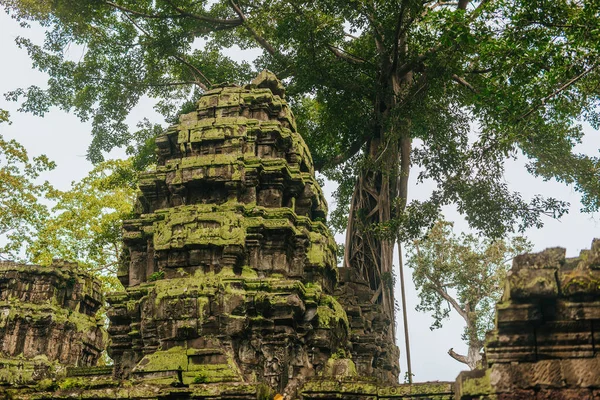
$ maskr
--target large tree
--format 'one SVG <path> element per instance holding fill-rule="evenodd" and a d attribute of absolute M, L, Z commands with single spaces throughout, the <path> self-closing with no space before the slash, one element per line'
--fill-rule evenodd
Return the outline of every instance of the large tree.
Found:
<path fill-rule="evenodd" d="M 453 224 L 443 220 L 438 220 L 424 238 L 414 240 L 409 247 L 411 252 L 406 263 L 413 269 L 413 278 L 420 300 L 417 311 L 431 312 L 434 320 L 431 329 L 441 328 L 445 319 L 454 311 L 464 320 L 465 328 L 462 337 L 468 347 L 467 354 L 463 355 L 457 353 L 451 348 L 448 352 L 450 356 L 474 369 L 479 365 L 486 332 L 493 328 L 495 305 L 500 300 L 507 271 L 511 260 L 516 256 L 530 250 L 532 246 L 525 238 L 520 236 L 492 240 L 471 234 L 456 235 L 452 230 Z"/>
<path fill-rule="evenodd" d="M 50 74 L 48 86 L 17 89 L 7 97 L 22 100 L 22 110 L 43 114 L 54 104 L 92 121 L 94 138 L 89 150 L 90 160 L 101 161 L 102 152 L 131 141 L 124 118 L 144 94 L 157 99 L 157 108 L 170 119 L 186 100 L 192 100 L 213 83 L 224 81 L 244 82 L 250 78 L 252 66 L 233 62 L 223 51 L 232 46 L 262 49 L 253 68 L 268 68 L 284 79 L 318 169 L 341 182 L 338 195 L 342 208 L 333 221 L 343 222 L 345 211 L 349 212 L 344 264 L 361 271 L 393 319 L 393 295 L 383 283 L 391 276 L 393 241 L 416 235 L 420 226 L 432 224 L 442 204 L 455 203 L 473 227 L 497 237 L 514 228 L 540 225 L 542 214 L 558 217 L 565 211 L 566 203 L 538 196 L 528 201 L 510 190 L 502 179 L 505 159 L 521 154 L 530 160 L 527 170 L 534 175 L 575 185 L 587 211 L 597 210 L 600 203 L 599 159 L 572 153 L 583 132 L 576 121 L 586 120 L 598 127 L 600 23 L 598 0 L 474 0 L 443 1 L 429 0 L 212 0 L 60 0 L 56 1 L 0 0 L 9 12 L 21 21 L 37 20 L 49 30 L 42 45 L 21 37 L 16 41 L 29 52 L 35 67 Z M 409 174 L 414 165 L 421 168 L 419 179 L 430 179 L 438 184 L 428 202 L 407 202 Z"/>

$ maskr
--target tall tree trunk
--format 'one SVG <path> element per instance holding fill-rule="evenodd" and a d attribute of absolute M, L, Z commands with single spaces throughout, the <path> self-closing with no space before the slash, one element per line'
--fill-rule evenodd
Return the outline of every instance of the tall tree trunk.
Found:
<path fill-rule="evenodd" d="M 379 77 L 378 97 L 374 100 L 374 132 L 365 149 L 365 161 L 358 175 L 351 203 L 347 231 L 345 254 L 345 265 L 356 270 L 367 281 L 374 293 L 372 302 L 380 304 L 391 325 L 388 331 L 388 343 L 395 347 L 395 312 L 393 266 L 393 253 L 397 233 L 385 227 L 395 214 L 403 212 L 406 206 L 411 147 L 410 128 L 410 118 L 398 115 L 398 106 L 403 98 L 407 97 L 413 83 L 413 75 L 410 71 L 398 72 L 399 66 L 405 64 L 407 51 L 406 32 L 401 29 L 403 13 L 400 12 L 396 34 L 396 44 L 390 54 L 385 51 L 380 41 L 376 39 L 376 45 L 381 51 L 381 73 Z"/>
<path fill-rule="evenodd" d="M 366 164 L 359 173 L 355 187 L 351 206 L 347 233 L 345 261 L 346 266 L 355 269 L 369 284 L 374 293 L 372 303 L 381 304 L 392 325 L 391 332 L 394 336 L 394 305 L 393 282 L 393 254 L 394 242 L 393 238 L 382 237 L 375 228 L 381 223 L 387 222 L 391 219 L 392 206 L 392 200 L 395 196 L 396 190 L 397 163 L 390 159 L 391 171 L 383 171 L 376 166 L 381 164 L 381 157 L 391 158 L 386 151 L 381 150 L 380 140 L 375 139 L 368 143 L 368 157 Z"/>
<path fill-rule="evenodd" d="M 377 133 L 367 144 L 365 161 L 358 175 L 351 203 L 347 232 L 345 255 L 345 265 L 358 271 L 369 284 L 374 293 L 372 302 L 381 304 L 392 325 L 391 334 L 393 344 L 395 340 L 393 253 L 395 242 L 395 232 L 381 228 L 392 219 L 394 213 L 402 212 L 406 204 L 406 191 L 410 161 L 410 140 L 406 118 L 399 123 L 395 117 L 390 115 L 396 104 L 396 99 L 402 87 L 392 79 L 388 86 L 392 94 L 387 97 L 386 101 L 379 102 L 379 110 Z M 400 197 L 400 201 L 396 202 L 396 197 Z"/>

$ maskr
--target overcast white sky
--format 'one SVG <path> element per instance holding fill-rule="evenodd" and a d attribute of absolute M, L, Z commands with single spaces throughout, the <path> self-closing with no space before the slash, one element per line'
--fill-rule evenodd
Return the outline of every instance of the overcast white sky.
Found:
<path fill-rule="evenodd" d="M 7 138 L 15 138 L 25 146 L 32 156 L 45 154 L 59 165 L 56 169 L 44 177 L 60 189 L 67 189 L 71 182 L 83 178 L 92 167 L 85 157 L 86 150 L 91 140 L 90 124 L 81 122 L 75 117 L 54 108 L 43 118 L 17 112 L 17 104 L 8 102 L 0 95 L 0 108 L 10 110 L 12 125 L 0 124 L 0 133 Z M 539 193 L 556 197 L 571 202 L 571 211 L 560 221 L 546 219 L 544 229 L 527 231 L 527 235 L 538 251 L 548 247 L 558 246 L 567 247 L 567 256 L 576 256 L 581 249 L 589 248 L 593 237 L 600 237 L 598 215 L 580 214 L 579 197 L 572 188 L 553 182 L 541 182 L 525 173 L 523 159 L 508 163 L 506 180 L 513 189 L 520 191 L 527 198 Z M 418 302 L 409 271 L 407 271 L 409 325 L 410 329 L 412 362 L 415 381 L 454 380 L 457 374 L 466 368 L 445 354 L 451 346 L 461 354 L 466 350 L 460 339 L 463 327 L 460 318 L 453 318 L 440 330 L 430 331 L 431 318 L 413 309 Z M 21 87 L 32 85 L 44 87 L 47 79 L 45 75 L 32 69 L 31 63 L 25 51 L 17 48 L 13 40 L 20 35 L 28 37 L 39 43 L 43 40 L 43 32 L 40 28 L 24 29 L 2 12 L 0 12 L 0 52 L 2 59 L 0 66 L 0 94 Z M 152 101 L 146 98 L 136 108 L 128 121 L 132 126 L 146 116 L 153 122 L 162 123 L 161 117 L 152 110 Z M 600 133 L 586 126 L 586 135 L 578 150 L 596 155 L 600 145 Z M 425 185 L 415 185 L 414 174 L 410 192 L 411 198 L 426 199 L 431 189 Z M 466 224 L 452 208 L 447 208 L 445 218 L 455 221 L 457 229 L 466 229 Z M 401 382 L 405 373 L 403 329 L 400 325 L 397 330 L 402 362 Z M 330 195 L 334 188 L 329 182 L 324 191 Z M 111 156 L 122 156 L 124 152 L 116 151 Z M 341 243 L 343 238 L 337 237 Z"/>

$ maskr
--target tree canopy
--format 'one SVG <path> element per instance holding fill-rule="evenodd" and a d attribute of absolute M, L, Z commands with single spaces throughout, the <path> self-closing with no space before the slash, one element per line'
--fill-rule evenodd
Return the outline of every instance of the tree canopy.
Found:
<path fill-rule="evenodd" d="M 50 213 L 36 231 L 31 244 L 27 248 L 28 256 L 35 264 L 50 265 L 56 258 L 77 262 L 81 268 L 100 278 L 105 286 L 105 290 L 114 290 L 122 287 L 116 278 L 117 264 L 122 254 L 122 221 L 131 215 L 135 198 L 137 178 L 132 168 L 132 160 L 110 160 L 98 164 L 88 175 L 78 182 L 73 182 L 70 190 L 66 191 L 53 190 L 47 198 L 55 203 Z"/>
<path fill-rule="evenodd" d="M 103 151 L 128 144 L 133 138 L 124 121 L 130 110 L 144 94 L 157 99 L 156 107 L 169 118 L 212 83 L 249 81 L 253 66 L 229 59 L 223 50 L 234 46 L 263 49 L 253 69 L 269 68 L 288 81 L 288 90 L 318 166 L 334 177 L 357 175 L 337 174 L 332 168 L 360 154 L 368 142 L 384 133 L 382 142 L 407 136 L 412 147 L 399 176 L 407 175 L 410 164 L 422 166 L 421 179 L 433 179 L 438 185 L 428 207 L 414 203 L 421 210 L 437 209 L 439 205 L 455 202 L 473 226 L 496 236 L 518 223 L 527 226 L 539 224 L 541 214 L 559 216 L 566 208 L 560 201 L 538 197 L 529 202 L 502 183 L 503 161 L 521 152 L 530 159 L 528 171 L 545 179 L 554 178 L 573 185 L 582 193 L 586 211 L 599 209 L 598 158 L 571 153 L 583 134 L 576 120 L 587 120 L 597 127 L 599 24 L 597 1 L 460 1 L 456 3 L 415 0 L 379 1 L 220 1 L 162 0 L 150 2 L 130 1 L 49 1 L 1 0 L 8 12 L 21 21 L 37 21 L 49 29 L 43 45 L 20 37 L 16 42 L 28 50 L 35 67 L 50 74 L 47 88 L 35 87 L 17 89 L 6 96 L 23 100 L 21 109 L 43 115 L 53 105 L 73 111 L 83 119 L 92 119 L 94 138 L 89 151 L 90 160 L 101 161 Z M 342 188 L 339 192 L 349 205 L 351 190 Z M 352 164 L 365 168 L 378 159 Z M 478 135 L 468 138 L 474 123 Z"/>

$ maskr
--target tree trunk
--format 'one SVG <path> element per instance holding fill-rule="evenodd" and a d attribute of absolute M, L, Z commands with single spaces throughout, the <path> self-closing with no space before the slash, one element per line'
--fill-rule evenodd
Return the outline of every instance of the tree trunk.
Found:
<path fill-rule="evenodd" d="M 484 342 L 478 338 L 475 323 L 476 314 L 471 310 L 473 309 L 470 304 L 466 304 L 462 315 L 465 320 L 467 325 L 466 332 L 468 339 L 468 351 L 466 356 L 460 355 L 455 352 L 451 348 L 448 352 L 449 355 L 456 360 L 469 366 L 471 370 L 478 368 L 481 360 L 482 360 L 481 349 L 483 348 Z"/>
<path fill-rule="evenodd" d="M 391 340 L 395 343 L 393 252 L 397 233 L 386 228 L 386 224 L 392 219 L 394 213 L 402 212 L 406 204 L 408 173 L 410 165 L 410 157 L 411 141 L 409 136 L 407 118 L 399 122 L 391 114 L 394 109 L 401 88 L 396 79 L 391 79 L 389 86 L 392 94 L 377 104 L 378 123 L 377 132 L 367 143 L 365 161 L 358 175 L 351 203 L 347 231 L 345 254 L 345 265 L 356 270 L 369 284 L 374 293 L 373 302 L 381 304 L 392 325 Z M 394 201 L 399 197 L 400 202 Z"/>
<path fill-rule="evenodd" d="M 475 342 L 470 342 L 467 355 L 467 364 L 471 370 L 478 368 L 480 360 L 482 359 L 481 352 L 481 348 L 482 348 L 481 344 L 478 340 Z"/>
<path fill-rule="evenodd" d="M 388 344 L 395 347 L 395 312 L 393 266 L 393 253 L 397 232 L 390 230 L 388 224 L 394 215 L 403 212 L 406 205 L 411 146 L 410 129 L 410 119 L 406 116 L 400 116 L 397 108 L 403 98 L 407 97 L 413 83 L 413 72 L 403 72 L 401 76 L 397 67 L 406 61 L 407 45 L 405 33 L 401 33 L 402 14 L 401 13 L 396 33 L 396 45 L 389 54 L 384 51 L 381 42 L 376 39 L 376 46 L 382 50 L 378 94 L 374 102 L 373 120 L 374 124 L 373 133 L 365 148 L 365 161 L 358 175 L 351 203 L 346 236 L 345 265 L 356 270 L 368 283 L 373 291 L 373 302 L 381 305 L 384 312 L 391 325 L 388 331 Z"/>
<path fill-rule="evenodd" d="M 392 336 L 395 331 L 393 281 L 393 255 L 394 239 L 383 237 L 377 233 L 377 225 L 390 221 L 392 209 L 391 205 L 396 193 L 395 177 L 397 176 L 397 163 L 390 159 L 393 170 L 389 171 L 383 171 L 376 167 L 371 168 L 365 167 L 359 173 L 355 187 L 350 210 L 345 253 L 345 266 L 355 269 L 368 283 L 374 293 L 373 302 L 382 305 L 384 311 L 392 324 Z M 382 151 L 379 140 L 371 140 L 368 144 L 368 157 L 367 164 L 379 165 L 382 157 L 390 158 L 386 151 Z"/>

